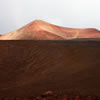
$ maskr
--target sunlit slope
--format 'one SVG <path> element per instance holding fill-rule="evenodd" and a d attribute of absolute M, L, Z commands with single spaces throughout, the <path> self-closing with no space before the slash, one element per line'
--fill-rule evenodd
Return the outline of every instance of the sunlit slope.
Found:
<path fill-rule="evenodd" d="M 50 24 L 47 22 L 39 20 L 36 20 L 30 23 L 31 24 L 26 25 L 23 27 L 19 29 L 9 33 L 1 36 L 0 39 L 1 40 L 65 40 L 79 38 L 100 38 L 100 31 L 96 29 L 93 28 L 81 29 L 66 28 L 64 27 L 58 26 L 51 24 Z"/>

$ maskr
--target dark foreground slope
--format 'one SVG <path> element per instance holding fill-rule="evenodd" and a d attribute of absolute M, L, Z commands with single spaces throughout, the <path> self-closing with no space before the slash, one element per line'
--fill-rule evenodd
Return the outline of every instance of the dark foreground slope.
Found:
<path fill-rule="evenodd" d="M 69 40 L 71 41 L 0 41 L 0 96 L 26 96 L 39 95 L 44 92 L 50 90 L 57 94 L 73 93 L 77 95 L 77 94 L 84 95 L 93 95 L 100 96 L 100 45 L 100 41 L 86 41 L 80 40 L 82 41 Z"/>

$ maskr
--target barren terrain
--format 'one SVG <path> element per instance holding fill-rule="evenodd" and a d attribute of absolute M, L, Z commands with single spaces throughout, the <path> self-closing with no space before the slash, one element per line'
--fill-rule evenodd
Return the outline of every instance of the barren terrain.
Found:
<path fill-rule="evenodd" d="M 92 40 L 80 40 L 69 40 L 67 41 L 0 41 L 0 96 L 22 96 L 22 97 L 26 96 L 39 95 L 46 91 L 52 91 L 57 94 L 64 94 L 71 93 L 77 95 L 95 95 L 100 96 L 100 77 L 99 79 L 100 73 L 100 43 L 98 39 L 98 41 Z"/>
<path fill-rule="evenodd" d="M 14 31 L 1 36 L 0 35 L 0 40 L 66 40 L 80 38 L 100 38 L 100 31 L 94 28 L 78 29 L 69 28 L 65 27 L 58 26 L 51 24 L 50 24 L 47 22 L 39 20 L 36 20 L 30 23 L 31 24 L 26 25 L 23 27 Z"/>

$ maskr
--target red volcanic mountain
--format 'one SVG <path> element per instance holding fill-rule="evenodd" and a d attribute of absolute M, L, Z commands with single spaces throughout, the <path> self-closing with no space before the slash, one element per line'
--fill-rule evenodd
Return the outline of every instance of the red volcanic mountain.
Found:
<path fill-rule="evenodd" d="M 52 91 L 55 93 L 63 95 L 66 94 L 81 95 L 85 96 L 89 95 L 94 96 L 99 96 L 100 98 L 100 77 L 99 79 L 100 73 L 100 41 L 90 41 L 92 40 L 86 41 L 76 41 L 71 40 L 72 41 L 19 41 L 0 41 L 0 97 L 8 96 L 15 97 L 23 97 L 28 96 L 39 95 L 45 92 L 46 91 Z M 2 36 L 0 36 L 0 40 L 65 40 L 79 38 L 100 38 L 100 31 L 91 28 L 89 29 L 77 29 L 65 28 L 53 25 L 46 22 L 37 20 L 29 24 L 22 28 L 15 31 Z M 50 100 L 55 100 L 53 99 L 47 99 Z M 81 99 L 82 100 L 87 100 L 85 99 Z M 67 100 L 71 100 L 73 99 L 69 99 Z M 79 99 L 75 99 L 75 100 L 79 100 Z"/>
<path fill-rule="evenodd" d="M 82 38 L 100 38 L 100 31 L 96 29 L 92 28 L 83 29 L 79 29 L 67 28 L 54 25 L 48 23 L 40 20 L 36 20 L 31 23 L 13 32 L 11 32 L 0 37 L 0 40 L 65 40 L 69 39 Z"/>

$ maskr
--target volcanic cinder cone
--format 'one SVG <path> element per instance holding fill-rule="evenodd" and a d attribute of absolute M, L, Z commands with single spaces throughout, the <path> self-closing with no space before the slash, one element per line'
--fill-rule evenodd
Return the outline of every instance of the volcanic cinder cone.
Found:
<path fill-rule="evenodd" d="M 82 42 L 74 40 L 69 41 L 19 41 L 0 41 L 0 97 L 5 96 L 14 96 L 18 97 L 22 96 L 23 97 L 28 96 L 39 95 L 46 91 L 53 91 L 58 94 L 63 94 L 72 93 L 76 95 L 93 95 L 100 96 L 100 77 L 99 79 L 100 73 L 100 41 L 84 41 Z M 31 23 L 20 29 L 2 36 L 0 36 L 0 40 L 64 40 L 80 38 L 100 38 L 100 31 L 99 31 L 95 29 L 77 29 L 65 28 L 53 25 L 46 22 L 40 21 L 39 20 Z"/>
<path fill-rule="evenodd" d="M 24 27 L 17 30 L 13 32 L 11 32 L 7 34 L 1 36 L 0 39 L 1 40 L 66 40 L 70 39 L 83 38 L 100 38 L 100 31 L 96 29 L 92 28 L 82 29 L 78 29 L 66 28 L 50 24 L 46 22 L 40 20 L 36 20 L 31 23 L 25 26 Z"/>

